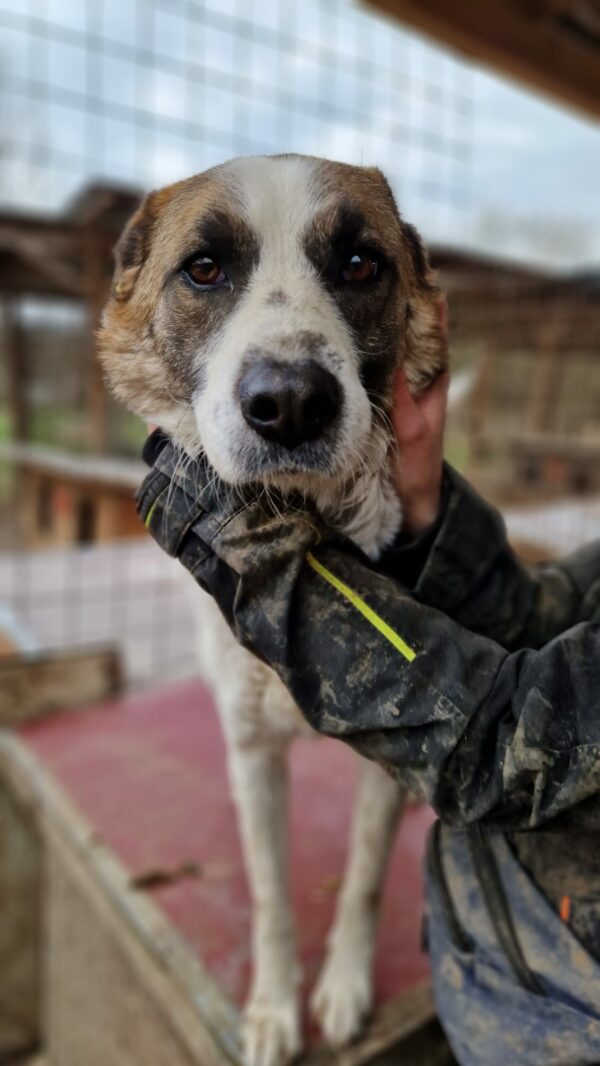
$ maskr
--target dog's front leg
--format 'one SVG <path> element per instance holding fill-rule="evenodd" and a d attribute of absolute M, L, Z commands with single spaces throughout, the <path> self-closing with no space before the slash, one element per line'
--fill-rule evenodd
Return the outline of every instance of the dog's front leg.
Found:
<path fill-rule="evenodd" d="M 354 812 L 348 862 L 338 901 L 334 923 L 329 937 L 327 956 L 311 1001 L 311 1007 L 328 1042 L 339 1047 L 358 1035 L 372 1007 L 373 958 L 381 893 L 396 826 L 404 802 L 405 792 L 387 773 L 374 763 L 364 761 L 361 771 L 358 797 Z"/>
<path fill-rule="evenodd" d="M 280 1066 L 294 1057 L 300 1050 L 299 968 L 296 959 L 295 935 L 289 896 L 287 868 L 287 781 L 286 744 L 274 740 L 272 744 L 255 741 L 248 746 L 233 743 L 229 751 L 231 781 L 237 807 L 247 872 L 253 905 L 253 980 L 245 1012 L 244 1036 L 245 1058 L 248 1066 Z"/>

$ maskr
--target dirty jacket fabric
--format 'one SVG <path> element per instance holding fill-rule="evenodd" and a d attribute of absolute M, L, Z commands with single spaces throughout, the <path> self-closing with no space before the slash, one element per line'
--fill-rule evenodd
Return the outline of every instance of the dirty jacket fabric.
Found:
<path fill-rule="evenodd" d="M 597 828 L 599 810 L 600 758 L 600 545 L 592 546 L 561 565 L 531 575 L 510 555 L 500 520 L 454 472 L 448 472 L 451 489 L 446 515 L 427 563 L 411 595 L 390 575 L 377 570 L 351 544 L 332 539 L 316 515 L 295 501 L 281 500 L 270 509 L 259 499 L 241 499 L 219 483 L 201 462 L 182 464 L 170 442 L 161 451 L 137 498 L 139 510 L 154 538 L 183 564 L 215 599 L 239 641 L 278 672 L 309 722 L 320 732 L 341 738 L 421 788 L 444 821 L 461 824 L 479 820 L 510 830 L 540 827 L 565 814 L 575 826 Z"/>
<path fill-rule="evenodd" d="M 418 543 L 387 553 L 382 562 L 387 572 L 406 583 L 422 601 L 447 611 L 455 620 L 501 643 L 506 649 L 539 649 L 584 620 L 592 623 L 600 620 L 600 541 L 591 544 L 563 561 L 533 568 L 522 565 L 508 544 L 503 519 L 462 480 L 448 470 L 446 485 L 446 505 L 435 529 Z M 600 853 L 596 799 L 590 800 L 589 806 L 577 804 L 544 824 L 536 825 L 536 832 L 509 831 L 508 838 L 514 852 L 557 911 L 568 901 L 568 923 L 587 947 L 600 959 Z M 558 688 L 552 697 L 561 715 L 575 713 L 564 685 L 579 682 L 578 667 L 572 679 L 573 661 L 565 662 L 563 689 Z M 588 749 L 590 783 L 593 790 L 595 751 Z M 594 717 L 593 703 L 587 713 Z"/>
<path fill-rule="evenodd" d="M 585 947 L 536 886 L 502 834 L 494 831 L 488 838 L 523 956 L 537 984 L 534 990 L 523 985 L 498 937 L 476 865 L 468 845 L 468 830 L 437 825 L 439 842 L 439 865 L 433 864 L 430 845 L 427 869 L 426 889 L 432 978 L 438 1014 L 460 1066 L 597 1066 L 600 1062 L 600 963 Z"/>
<path fill-rule="evenodd" d="M 427 795 L 442 820 L 437 859 L 431 847 L 427 874 L 432 969 L 439 1014 L 462 1066 L 504 1066 L 505 1062 L 574 1066 L 600 1062 L 600 869 L 598 841 L 600 766 L 600 544 L 593 545 L 559 564 L 531 571 L 522 566 L 509 549 L 501 520 L 453 471 L 447 470 L 444 511 L 434 529 L 414 545 L 397 544 L 375 568 L 349 544 L 335 540 L 301 501 L 275 500 L 272 508 L 222 488 L 202 462 L 181 464 L 172 446 L 154 440 L 147 456 L 154 465 L 138 495 L 138 507 L 152 535 L 171 554 L 179 557 L 201 586 L 213 594 L 237 638 L 279 673 L 313 727 L 345 740 Z M 498 938 L 464 826 L 485 825 L 526 964 L 533 972 L 537 988 L 525 988 Z"/>

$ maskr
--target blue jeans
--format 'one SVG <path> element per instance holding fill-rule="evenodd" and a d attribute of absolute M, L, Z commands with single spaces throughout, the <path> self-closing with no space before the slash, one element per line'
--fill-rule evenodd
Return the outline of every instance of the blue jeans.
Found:
<path fill-rule="evenodd" d="M 430 855 L 427 865 L 427 895 L 430 950 L 434 990 L 439 1017 L 460 1066 L 587 1066 L 600 1064 L 600 963 L 588 953 L 533 883 L 500 833 L 489 839 L 525 959 L 543 994 L 530 991 L 520 982 L 500 945 L 476 876 L 465 832 L 442 826 L 436 864 Z M 450 914 L 443 880 L 453 904 Z"/>

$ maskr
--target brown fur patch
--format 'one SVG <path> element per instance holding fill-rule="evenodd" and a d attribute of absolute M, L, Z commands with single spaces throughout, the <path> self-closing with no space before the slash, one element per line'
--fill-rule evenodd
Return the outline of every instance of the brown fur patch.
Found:
<path fill-rule="evenodd" d="M 322 177 L 331 192 L 333 206 L 315 220 L 313 231 L 307 237 L 309 253 L 327 273 L 326 260 L 332 240 L 343 240 L 344 230 L 355 245 L 364 245 L 382 253 L 385 259 L 384 274 L 373 286 L 338 288 L 334 295 L 344 316 L 350 324 L 362 355 L 362 377 L 366 388 L 376 401 L 387 403 L 391 392 L 390 383 L 396 368 L 404 364 L 409 382 L 416 390 L 420 390 L 436 377 L 447 364 L 447 342 L 440 309 L 440 293 L 434 284 L 426 253 L 416 230 L 402 220 L 387 180 L 377 168 L 360 168 L 338 163 L 322 162 Z"/>
<path fill-rule="evenodd" d="M 241 218 L 235 195 L 219 180 L 218 168 L 149 195 L 131 220 L 117 246 L 115 282 L 98 337 L 99 356 L 114 393 L 141 417 L 152 418 L 157 412 L 189 406 L 201 371 L 197 357 L 203 343 L 229 312 L 241 293 L 251 260 L 257 260 L 258 241 Z M 185 283 L 179 269 L 185 260 L 197 252 L 236 259 L 229 265 L 229 272 L 239 285 L 201 296 Z"/>

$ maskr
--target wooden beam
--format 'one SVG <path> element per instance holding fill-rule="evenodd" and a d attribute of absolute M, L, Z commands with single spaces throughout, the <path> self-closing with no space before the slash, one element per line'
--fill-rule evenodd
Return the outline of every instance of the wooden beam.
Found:
<path fill-rule="evenodd" d="M 4 327 L 7 379 L 8 404 L 11 422 L 11 436 L 13 440 L 24 441 L 29 440 L 31 419 L 27 392 L 28 382 L 28 353 L 19 313 L 19 308 L 13 299 L 3 299 L 3 323 Z"/>
<path fill-rule="evenodd" d="M 64 709 L 95 703 L 113 696 L 120 690 L 122 673 L 118 652 L 112 647 L 77 651 L 48 652 L 31 655 L 17 655 L 4 658 L 0 661 L 0 727 L 14 727 Z"/>
<path fill-rule="evenodd" d="M 110 291 L 111 274 L 106 271 L 107 264 L 112 265 L 111 249 L 113 241 L 107 241 L 106 234 L 88 225 L 82 232 L 81 249 L 87 301 L 88 321 L 88 333 L 86 346 L 87 372 L 87 408 L 88 442 L 93 452 L 102 454 L 108 451 L 109 439 L 108 408 L 108 396 L 100 363 L 97 357 L 96 344 L 96 332 L 99 326 L 102 312 Z"/>
<path fill-rule="evenodd" d="M 140 1063 L 176 1063 L 180 1066 L 242 1066 L 238 1011 L 152 898 L 131 888 L 131 872 L 114 856 L 45 766 L 35 757 L 18 735 L 0 730 L 0 795 L 3 788 L 30 814 L 44 844 L 44 1045 L 52 1066 L 92 1062 L 136 1066 Z M 90 1032 L 94 1036 L 93 1060 L 90 1056 Z"/>
<path fill-rule="evenodd" d="M 559 17 L 569 12 L 540 11 L 540 5 L 526 0 L 497 0 L 493 3 L 484 3 L 480 0 L 366 0 L 367 4 L 396 18 L 485 64 L 595 118 L 600 117 L 600 48 L 594 36 L 584 39 L 584 29 L 579 33 L 572 32 Z"/>
<path fill-rule="evenodd" d="M 397 999 L 386 1003 L 379 1009 L 362 1037 L 351 1045 L 339 1050 L 333 1050 L 323 1047 L 308 1053 L 302 1060 L 303 1066 L 365 1066 L 372 1062 L 400 1062 L 405 1066 L 451 1066 L 453 1060 L 449 1054 L 449 1048 L 436 1020 L 435 1008 L 430 984 L 426 982 L 410 989 Z"/>
<path fill-rule="evenodd" d="M 42 1037 L 42 925 L 40 904 L 42 888 L 42 850 L 38 835 L 22 807 L 0 783 L 0 913 L 2 917 L 0 924 L 0 1061 L 8 1066 L 18 1063 L 26 1066 L 35 1049 L 39 1049 Z"/>

